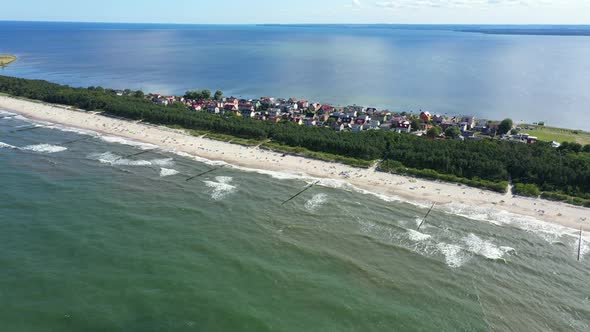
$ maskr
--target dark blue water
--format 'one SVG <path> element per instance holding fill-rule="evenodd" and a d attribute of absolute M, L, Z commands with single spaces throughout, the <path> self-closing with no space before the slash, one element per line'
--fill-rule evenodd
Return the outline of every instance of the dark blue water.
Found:
<path fill-rule="evenodd" d="M 493 35 L 453 31 L 458 27 L 442 26 L 392 28 L 388 26 L 210 26 L 0 22 L 0 53 L 15 53 L 20 59 L 0 72 L 5 75 L 44 79 L 77 86 L 101 85 L 106 87 L 142 89 L 149 92 L 178 93 L 197 88 L 222 89 L 228 94 L 246 97 L 259 97 L 265 95 L 306 98 L 316 101 L 343 104 L 355 103 L 406 111 L 426 109 L 436 113 L 468 114 L 495 119 L 510 117 L 517 121 L 546 121 L 549 125 L 590 129 L 590 95 L 586 92 L 590 83 L 590 36 L 549 36 Z"/>

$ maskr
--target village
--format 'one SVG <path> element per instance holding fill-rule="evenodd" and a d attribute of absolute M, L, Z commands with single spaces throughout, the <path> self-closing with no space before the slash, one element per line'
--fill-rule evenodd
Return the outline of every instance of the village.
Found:
<path fill-rule="evenodd" d="M 357 132 L 369 130 L 384 130 L 436 139 L 473 140 L 495 138 L 529 144 L 538 142 L 538 138 L 522 132 L 520 127 L 513 127 L 509 130 L 504 132 L 500 131 L 500 121 L 493 121 L 485 119 L 477 119 L 473 116 L 451 116 L 436 114 L 421 110 L 415 113 L 380 110 L 374 107 L 368 107 L 356 105 L 340 106 L 310 102 L 306 100 L 265 97 L 258 99 L 239 99 L 235 97 L 223 97 L 218 93 L 214 98 L 209 97 L 192 99 L 188 97 L 190 91 L 184 96 L 167 96 L 152 93 L 145 95 L 146 99 L 163 106 L 181 105 L 189 111 L 200 112 L 207 112 L 213 114 L 226 114 L 231 113 L 238 117 L 275 122 L 291 122 L 298 125 L 328 127 L 338 131 L 346 131 Z M 560 143 L 552 142 L 553 147 L 559 147 Z M 125 95 L 123 91 L 118 91 L 117 95 Z"/>

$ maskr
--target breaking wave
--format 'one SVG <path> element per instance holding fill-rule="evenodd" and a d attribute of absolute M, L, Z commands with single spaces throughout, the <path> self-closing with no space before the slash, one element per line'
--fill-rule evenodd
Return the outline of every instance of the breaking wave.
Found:
<path fill-rule="evenodd" d="M 124 158 L 118 155 L 111 152 L 107 152 L 103 153 L 97 153 L 88 155 L 88 159 L 97 160 L 102 163 L 106 164 L 124 166 L 152 166 L 169 167 L 174 165 L 174 160 L 171 158 L 160 159 L 142 160 L 133 160 Z"/>
<path fill-rule="evenodd" d="M 67 150 L 67 148 L 65 147 L 47 144 L 43 144 L 31 145 L 20 148 L 20 147 L 15 146 L 2 142 L 0 142 L 0 148 L 15 149 L 19 150 L 35 152 L 44 153 L 54 153 L 61 152 Z"/>
<path fill-rule="evenodd" d="M 503 210 L 473 206 L 462 204 L 451 203 L 451 204 L 442 205 L 441 208 L 445 212 L 465 217 L 471 219 L 485 221 L 497 225 L 510 225 L 536 235 L 551 243 L 558 242 L 562 236 L 574 236 L 575 230 L 567 227 L 539 220 L 533 217 L 515 214 Z"/>
<path fill-rule="evenodd" d="M 211 194 L 211 198 L 215 200 L 221 200 L 229 194 L 233 193 L 236 189 L 236 186 L 229 184 L 233 181 L 233 177 L 221 176 L 215 177 L 216 182 L 210 181 L 203 181 L 207 187 L 212 188 Z"/>
<path fill-rule="evenodd" d="M 145 150 L 158 148 L 159 146 L 147 143 L 144 143 L 131 140 L 118 136 L 105 136 L 101 135 L 100 138 L 102 140 L 109 143 L 115 143 L 119 144 L 132 146 Z"/>
<path fill-rule="evenodd" d="M 433 236 L 426 234 L 413 230 L 409 229 L 408 232 L 408 236 L 410 240 L 417 242 L 424 241 L 429 239 Z"/>
<path fill-rule="evenodd" d="M 3 142 L 0 142 L 0 148 L 17 149 L 18 149 L 17 147 Z"/>
<path fill-rule="evenodd" d="M 494 244 L 490 241 L 482 239 L 472 233 L 467 236 L 463 238 L 463 240 L 467 246 L 467 250 L 473 253 L 484 257 L 490 259 L 497 260 L 502 259 L 505 254 L 509 252 L 515 252 L 514 248 L 508 247 L 499 247 Z"/>
<path fill-rule="evenodd" d="M 68 149 L 65 147 L 47 144 L 38 144 L 36 145 L 31 145 L 23 147 L 22 150 L 37 152 L 46 153 L 54 153 L 66 151 Z"/>
<path fill-rule="evenodd" d="M 470 259 L 459 245 L 443 243 L 438 243 L 437 246 L 438 250 L 443 254 L 445 258 L 445 262 L 448 266 L 452 268 L 456 268 L 460 267 Z"/>
<path fill-rule="evenodd" d="M 176 170 L 175 169 L 161 168 L 160 173 L 160 177 L 163 177 L 172 176 L 180 173 Z"/>
<path fill-rule="evenodd" d="M 304 206 L 308 211 L 313 212 L 327 201 L 327 195 L 323 193 L 319 193 L 319 194 L 314 195 L 311 199 L 306 202 Z"/>

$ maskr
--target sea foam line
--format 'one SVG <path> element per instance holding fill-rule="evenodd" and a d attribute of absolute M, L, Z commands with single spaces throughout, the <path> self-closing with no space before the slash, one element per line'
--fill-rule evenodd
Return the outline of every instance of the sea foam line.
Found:
<path fill-rule="evenodd" d="M 67 148 L 66 147 L 54 145 L 46 144 L 29 145 L 24 147 L 19 147 L 9 144 L 2 142 L 0 142 L 0 148 L 5 148 L 19 150 L 23 151 L 27 151 L 43 153 L 54 153 L 61 152 L 67 150 Z"/>

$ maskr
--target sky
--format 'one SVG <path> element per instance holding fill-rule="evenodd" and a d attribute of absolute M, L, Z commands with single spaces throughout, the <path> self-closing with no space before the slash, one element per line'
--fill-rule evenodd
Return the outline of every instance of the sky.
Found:
<path fill-rule="evenodd" d="M 590 0 L 107 0 L 93 1 L 71 0 L 19 0 L 3 2 L 0 12 L 0 20 L 23 21 L 123 22 L 138 23 L 240 24 L 281 23 L 360 23 L 461 24 L 590 24 Z"/>

